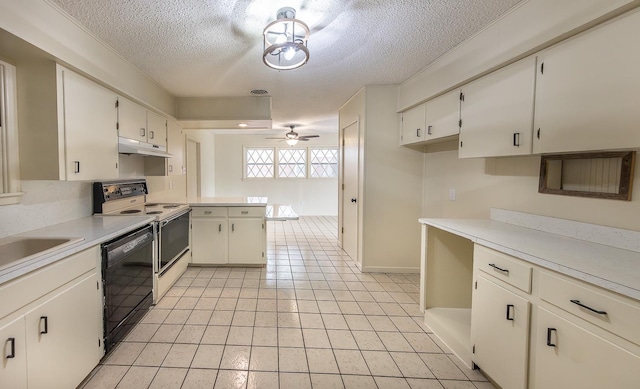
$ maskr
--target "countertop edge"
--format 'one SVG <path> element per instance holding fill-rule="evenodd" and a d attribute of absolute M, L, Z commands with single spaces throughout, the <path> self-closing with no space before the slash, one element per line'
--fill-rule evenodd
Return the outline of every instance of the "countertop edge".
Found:
<path fill-rule="evenodd" d="M 143 216 L 117 216 L 119 221 L 121 221 L 119 228 L 106 231 L 102 234 L 87 239 L 86 231 L 81 231 L 71 234 L 64 234 L 65 236 L 70 235 L 77 237 L 83 237 L 84 239 L 72 245 L 61 248 L 30 259 L 26 261 L 7 268 L 0 271 L 0 285 L 65 258 L 85 250 L 113 239 L 123 234 L 149 224 L 155 220 L 153 217 Z M 59 224 L 36 230 L 14 235 L 16 237 L 50 237 L 54 236 L 58 237 L 63 234 L 54 232 L 56 226 L 73 224 L 75 221 L 79 224 L 83 221 L 94 218 L 113 217 L 116 216 L 100 216 L 96 215 Z"/>
<path fill-rule="evenodd" d="M 567 266 L 549 259 L 542 258 L 533 254 L 519 250 L 509 245 L 505 242 L 499 242 L 481 237 L 464 230 L 464 228 L 456 228 L 450 224 L 469 222 L 472 219 L 446 219 L 420 218 L 418 223 L 433 227 L 462 237 L 468 239 L 473 242 L 504 253 L 549 270 L 601 287 L 605 289 L 625 296 L 640 301 L 640 290 L 634 288 L 623 284 L 588 273 L 584 271 Z M 510 224 L 486 219 L 476 219 L 475 222 L 486 222 L 486 227 L 490 229 L 492 225 L 511 229 L 515 231 L 525 232 L 538 235 L 548 234 L 550 238 L 555 237 L 559 239 L 567 238 L 560 235 L 519 226 L 515 226 Z M 608 247 L 612 252 L 624 250 L 591 242 L 581 241 L 589 244 Z"/>

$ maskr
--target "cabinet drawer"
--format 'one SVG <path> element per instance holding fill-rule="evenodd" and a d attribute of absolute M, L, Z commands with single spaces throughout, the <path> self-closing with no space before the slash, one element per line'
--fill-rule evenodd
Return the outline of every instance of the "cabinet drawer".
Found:
<path fill-rule="evenodd" d="M 3 303 L 0 306 L 0 318 L 5 316 L 25 306 L 52 291 L 78 277 L 96 268 L 100 260 L 100 254 L 99 245 L 92 248 L 73 255 L 34 271 L 0 286 L 0 299 Z"/>
<path fill-rule="evenodd" d="M 195 206 L 197 207 L 192 207 L 192 217 L 227 217 L 228 207 L 201 207 Z"/>
<path fill-rule="evenodd" d="M 229 207 L 229 217 L 265 217 L 265 207 Z"/>
<path fill-rule="evenodd" d="M 474 267 L 507 283 L 527 293 L 531 293 L 531 283 L 532 267 L 525 262 L 494 250 L 478 245 L 474 245 Z"/>
<path fill-rule="evenodd" d="M 638 331 L 638 323 L 640 323 L 640 304 L 634 304 L 626 301 L 621 297 L 600 288 L 586 284 L 576 280 L 570 280 L 545 272 L 540 272 L 540 298 L 568 312 L 634 343 L 640 345 L 640 331 Z"/>

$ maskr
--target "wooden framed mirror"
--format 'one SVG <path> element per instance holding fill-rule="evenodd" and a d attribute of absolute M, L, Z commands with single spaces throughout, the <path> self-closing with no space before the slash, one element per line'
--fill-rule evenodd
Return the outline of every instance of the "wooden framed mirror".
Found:
<path fill-rule="evenodd" d="M 541 157 L 539 184 L 539 193 L 621 200 L 630 201 L 631 199 L 635 160 L 635 151 L 625 151 L 621 152 L 602 152 L 571 154 L 545 155 Z"/>

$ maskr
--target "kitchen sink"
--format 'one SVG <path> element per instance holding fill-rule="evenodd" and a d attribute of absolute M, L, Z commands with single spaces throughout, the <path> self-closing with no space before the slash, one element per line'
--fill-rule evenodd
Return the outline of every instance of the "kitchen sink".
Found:
<path fill-rule="evenodd" d="M 53 238 L 25 237 L 23 238 L 11 238 L 0 240 L 0 268 L 16 261 L 21 261 L 56 250 L 83 240 L 84 238 L 75 237 Z"/>

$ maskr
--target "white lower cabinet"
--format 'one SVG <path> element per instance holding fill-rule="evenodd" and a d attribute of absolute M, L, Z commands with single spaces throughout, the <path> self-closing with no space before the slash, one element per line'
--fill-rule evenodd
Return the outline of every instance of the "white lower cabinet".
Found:
<path fill-rule="evenodd" d="M 536 328 L 537 350 L 535 356 L 535 373 L 533 379 L 536 388 L 553 389 L 578 388 L 582 389 L 623 388 L 637 388 L 640 384 L 640 357 L 598 336 L 583 328 L 568 315 L 565 319 L 539 306 L 537 313 L 537 323 Z"/>
<path fill-rule="evenodd" d="M 13 389 L 34 388 L 60 389 L 77 387 L 99 362 L 103 355 L 102 292 L 99 273 L 96 267 L 101 253 L 98 246 L 64 259 L 4 284 L 0 285 L 0 338 L 2 344 L 2 358 L 0 366 L 0 387 Z"/>
<path fill-rule="evenodd" d="M 527 384 L 528 350 L 528 344 L 530 320 L 530 302 L 504 287 L 492 282 L 484 276 L 477 275 L 473 291 L 472 312 L 471 337 L 473 355 L 473 362 L 504 388 L 526 388 Z"/>
<path fill-rule="evenodd" d="M 638 388 L 640 381 L 640 337 L 638 333 L 638 321 L 640 317 L 640 302 L 573 278 L 547 270 L 501 252 L 475 244 L 474 249 L 474 283 L 472 291 L 471 332 L 472 360 L 491 380 L 504 389 L 528 388 L 533 389 L 565 389 Z"/>
<path fill-rule="evenodd" d="M 208 217 L 194 217 L 192 220 L 192 263 L 197 264 L 227 264 L 228 235 L 228 223 L 226 218 Z"/>
<path fill-rule="evenodd" d="M 2 359 L 0 367 L 0 381 L 3 387 L 12 388 L 27 388 L 27 365 L 24 317 L 20 317 L 4 325 L 0 325 L 0 339 L 2 342 Z"/>
<path fill-rule="evenodd" d="M 235 264 L 241 265 L 266 264 L 266 250 L 265 207 L 226 207 L 194 206 L 192 213 L 192 263 L 204 265 Z"/>
<path fill-rule="evenodd" d="M 264 219 L 258 218 L 234 218 L 229 220 L 230 227 L 229 240 L 229 257 L 228 259 L 230 264 L 261 264 L 266 262 L 264 250 L 265 224 Z"/>
<path fill-rule="evenodd" d="M 94 273 L 48 300 L 30 312 L 26 316 L 27 374 L 29 388 L 71 388 L 77 386 L 97 364 L 102 356 L 98 341 L 102 334 L 96 331 L 100 326 L 101 318 L 96 307 L 95 295 L 98 283 L 98 274 Z"/>

